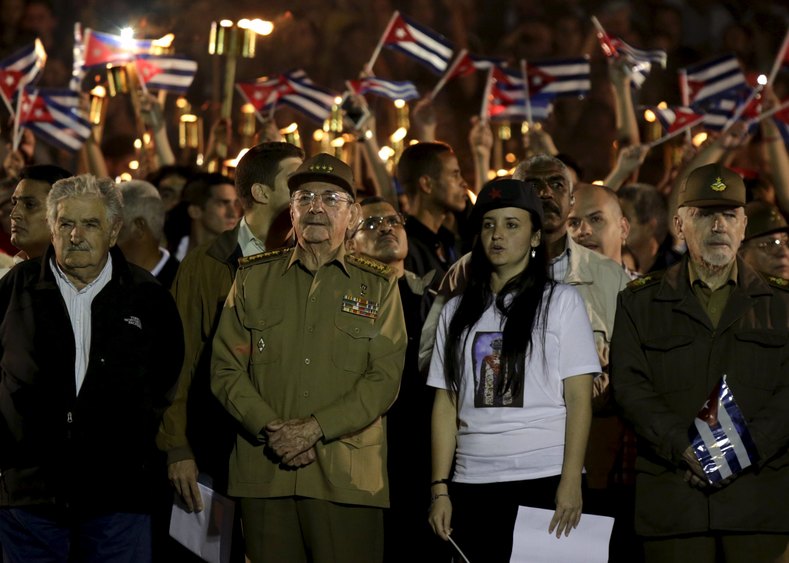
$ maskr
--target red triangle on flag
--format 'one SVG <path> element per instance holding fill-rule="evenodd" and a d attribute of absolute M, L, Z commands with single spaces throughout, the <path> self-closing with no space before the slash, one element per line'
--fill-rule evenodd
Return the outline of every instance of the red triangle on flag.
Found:
<path fill-rule="evenodd" d="M 527 64 L 527 70 L 529 89 L 529 97 L 533 96 L 537 94 L 550 84 L 556 80 L 556 77 L 550 74 L 545 72 L 541 69 Z"/>
<path fill-rule="evenodd" d="M 108 44 L 90 33 L 88 33 L 85 48 L 85 55 L 84 66 L 92 66 L 104 64 L 124 59 L 128 60 L 128 54 L 124 52 L 120 49 Z"/>
<path fill-rule="evenodd" d="M 15 70 L 6 70 L 0 69 L 0 89 L 7 99 L 11 99 L 18 88 L 20 80 L 22 77 L 22 72 Z"/>
<path fill-rule="evenodd" d="M 19 120 L 21 124 L 31 122 L 46 122 L 50 123 L 55 120 L 48 109 L 44 99 L 40 96 L 32 97 L 25 92 L 22 99 L 21 103 Z"/>
<path fill-rule="evenodd" d="M 398 16 L 394 22 L 389 32 L 384 40 L 385 44 L 399 43 L 404 42 L 416 42 L 407 26 L 406 22 L 400 17 Z"/>
<path fill-rule="evenodd" d="M 670 133 L 687 126 L 690 124 L 701 120 L 703 116 L 688 110 L 678 108 L 674 108 L 675 120 L 670 126 L 668 132 Z"/>
<path fill-rule="evenodd" d="M 152 80 L 157 75 L 162 73 L 163 69 L 149 59 L 144 59 L 138 58 L 135 62 L 139 78 L 146 84 Z"/>
<path fill-rule="evenodd" d="M 452 74 L 453 75 L 448 78 L 461 77 L 467 76 L 473 74 L 477 70 L 471 58 L 467 53 L 455 68 Z"/>

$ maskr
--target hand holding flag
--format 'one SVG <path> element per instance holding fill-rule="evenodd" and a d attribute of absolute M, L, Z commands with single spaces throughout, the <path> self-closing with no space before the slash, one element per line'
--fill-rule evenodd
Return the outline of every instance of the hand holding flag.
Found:
<path fill-rule="evenodd" d="M 736 402 L 724 375 L 712 391 L 708 399 L 699 411 L 688 432 L 692 451 L 709 484 L 720 486 L 758 460 L 758 453 L 746 424 L 745 419 Z"/>

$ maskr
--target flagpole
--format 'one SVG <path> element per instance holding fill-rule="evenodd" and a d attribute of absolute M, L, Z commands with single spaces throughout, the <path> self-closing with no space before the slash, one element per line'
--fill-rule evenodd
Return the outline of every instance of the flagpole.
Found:
<path fill-rule="evenodd" d="M 683 68 L 678 71 L 679 77 L 679 82 L 681 95 L 682 105 L 684 107 L 689 107 L 690 103 L 689 99 L 690 95 L 686 69 Z M 692 143 L 691 133 L 689 129 L 685 132 L 686 139 L 686 143 Z"/>
<path fill-rule="evenodd" d="M 20 125 L 22 100 L 24 96 L 24 89 L 19 92 L 17 102 L 16 117 L 14 121 L 14 126 L 12 140 L 12 151 L 17 151 L 21 141 L 21 129 Z M 34 105 L 38 94 L 36 89 L 36 92 L 30 99 L 30 105 L 32 111 L 32 105 Z"/>
<path fill-rule="evenodd" d="M 783 59 L 786 52 L 789 47 L 789 29 L 788 29 L 778 53 L 775 60 L 769 76 L 767 80 L 767 84 L 770 85 L 772 84 L 782 64 Z"/>
<path fill-rule="evenodd" d="M 525 59 L 521 59 L 520 63 L 521 67 L 522 76 L 524 83 L 524 89 L 525 97 L 524 95 L 525 106 L 529 128 L 533 128 L 533 118 L 530 97 L 529 83 L 528 80 L 527 63 Z"/>
<path fill-rule="evenodd" d="M 725 134 L 739 119 L 742 115 L 742 114 L 751 102 L 761 90 L 761 87 L 755 87 L 757 88 L 752 88 L 751 92 L 746 100 L 742 104 L 738 105 L 734 113 L 727 121 L 724 127 L 721 132 L 721 134 Z"/>
<path fill-rule="evenodd" d="M 487 121 L 488 117 L 489 98 L 492 86 L 493 74 L 495 66 L 491 66 L 488 73 L 487 80 L 484 92 L 483 97 L 482 103 L 480 111 L 480 119 Z"/>
<path fill-rule="evenodd" d="M 650 149 L 651 149 L 687 131 L 689 133 L 690 129 L 695 126 L 702 122 L 702 120 L 698 120 L 690 123 L 665 136 L 659 138 L 651 142 L 644 145 Z"/>
<path fill-rule="evenodd" d="M 384 32 L 378 42 L 370 59 L 364 67 L 364 71 L 369 75 L 373 75 L 372 68 L 380 53 L 386 38 L 389 34 L 395 22 L 399 16 L 399 11 L 395 10 Z"/>
<path fill-rule="evenodd" d="M 596 30 L 596 34 L 600 45 L 604 53 L 608 57 L 612 57 L 617 55 L 616 51 L 612 49 L 609 41 L 603 41 L 603 38 L 607 38 L 607 34 L 599 21 L 596 16 L 592 15 L 591 20 Z"/>
<path fill-rule="evenodd" d="M 430 101 L 433 101 L 438 93 L 443 87 L 460 65 L 463 59 L 468 52 L 468 50 L 464 48 L 459 51 L 457 56 L 453 62 L 442 76 L 429 95 Z"/>

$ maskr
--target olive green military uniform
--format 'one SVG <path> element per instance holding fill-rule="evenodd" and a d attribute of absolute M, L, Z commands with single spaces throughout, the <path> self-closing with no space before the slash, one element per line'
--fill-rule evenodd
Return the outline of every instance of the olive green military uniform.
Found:
<path fill-rule="evenodd" d="M 230 461 L 229 494 L 240 497 L 253 498 L 295 497 L 380 508 L 388 506 L 384 414 L 397 397 L 407 340 L 397 283 L 389 267 L 372 260 L 346 255 L 342 245 L 334 258 L 313 273 L 301 261 L 302 247 L 265 253 L 243 260 L 225 305 L 214 342 L 212 366 L 212 389 L 226 409 L 240 422 L 246 432 L 238 436 Z M 299 418 L 313 416 L 320 425 L 324 437 L 315 445 L 317 461 L 298 469 L 285 468 L 267 454 L 262 429 L 274 420 Z"/>

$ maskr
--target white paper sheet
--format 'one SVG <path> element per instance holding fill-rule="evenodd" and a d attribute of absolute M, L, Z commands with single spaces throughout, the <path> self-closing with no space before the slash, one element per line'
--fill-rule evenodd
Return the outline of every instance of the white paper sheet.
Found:
<path fill-rule="evenodd" d="M 567 563 L 579 562 L 588 563 L 606 563 L 608 559 L 608 550 L 614 519 L 608 517 L 585 514 L 582 515 L 578 528 L 572 530 L 569 536 L 559 538 L 547 532 L 554 511 L 520 506 L 514 530 L 513 547 L 510 563 L 552 563 L 556 562 Z"/>
<path fill-rule="evenodd" d="M 234 501 L 216 492 L 202 483 L 198 482 L 205 509 L 198 513 L 189 513 L 177 494 L 171 513 L 170 535 L 188 549 L 209 563 L 228 563 L 230 555 L 235 505 Z"/>

